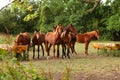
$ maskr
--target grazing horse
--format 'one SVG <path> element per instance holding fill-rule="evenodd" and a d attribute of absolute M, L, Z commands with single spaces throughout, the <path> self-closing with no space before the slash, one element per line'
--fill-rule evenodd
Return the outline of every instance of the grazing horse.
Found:
<path fill-rule="evenodd" d="M 96 37 L 98 40 L 100 35 L 98 30 L 96 30 L 94 31 L 89 32 L 82 34 L 78 34 L 76 35 L 76 39 L 78 43 L 85 43 L 85 54 L 88 55 L 88 48 L 89 44 L 93 37 Z"/>
<path fill-rule="evenodd" d="M 32 39 L 33 52 L 33 60 L 35 56 L 35 45 L 37 45 L 38 47 L 38 59 L 39 57 L 39 50 L 40 52 L 39 47 L 40 45 L 41 46 L 43 55 L 44 57 L 44 51 L 42 43 L 45 43 L 45 34 L 38 32 L 40 31 L 36 29 L 36 31 L 35 31 L 33 36 Z"/>
<path fill-rule="evenodd" d="M 23 56 L 24 54 L 24 59 L 28 58 L 29 60 L 29 54 L 30 42 L 30 34 L 27 32 L 23 32 L 25 33 L 20 33 L 17 37 L 15 41 L 15 46 L 23 45 L 27 45 L 27 54 L 24 53 Z"/>
<path fill-rule="evenodd" d="M 50 55 L 49 56 L 49 52 L 51 47 L 53 44 L 53 52 L 54 54 L 53 55 L 55 59 L 55 45 L 60 43 L 61 39 L 60 40 L 60 36 L 62 32 L 62 25 L 60 24 L 58 25 L 57 25 L 56 29 L 52 32 L 48 32 L 45 36 L 45 45 L 47 53 L 47 60 Z M 57 52 L 59 52 L 59 44 L 57 47 Z M 60 55 L 56 56 L 59 57 L 59 56 Z M 49 44 L 50 44 L 50 45 L 49 46 Z"/>
<path fill-rule="evenodd" d="M 76 36 L 77 32 L 73 25 L 71 24 L 67 26 L 64 30 L 61 35 L 62 43 L 62 52 L 63 50 L 62 59 L 64 55 L 66 58 L 66 52 L 65 54 L 66 48 L 67 45 L 67 54 L 68 58 L 70 58 L 69 54 L 70 50 L 71 47 L 72 53 L 75 52 L 76 54 L 74 47 L 76 40 Z"/>

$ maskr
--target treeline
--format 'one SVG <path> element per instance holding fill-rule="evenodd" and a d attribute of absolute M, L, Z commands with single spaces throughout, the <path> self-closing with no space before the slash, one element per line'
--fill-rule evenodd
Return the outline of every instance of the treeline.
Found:
<path fill-rule="evenodd" d="M 7 29 L 10 34 L 18 34 L 19 32 L 23 32 L 27 31 L 28 32 L 33 33 L 36 28 L 40 29 L 41 31 L 45 33 L 52 30 L 52 27 L 57 25 L 57 24 L 61 23 L 63 26 L 64 27 L 71 23 L 74 25 L 78 32 L 83 33 L 93 30 L 99 29 L 98 30 L 100 31 L 101 39 L 102 40 L 120 40 L 120 4 L 120 0 L 113 0 L 115 1 L 107 0 L 106 3 L 104 3 L 100 0 L 16 0 L 12 5 L 7 7 L 0 12 L 0 31 L 3 32 Z"/>

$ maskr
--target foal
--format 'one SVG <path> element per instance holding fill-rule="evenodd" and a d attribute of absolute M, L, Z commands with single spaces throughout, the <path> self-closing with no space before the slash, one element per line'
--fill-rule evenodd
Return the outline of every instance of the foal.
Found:
<path fill-rule="evenodd" d="M 42 43 L 45 43 L 45 34 L 38 32 L 40 31 L 36 29 L 36 31 L 35 31 L 33 36 L 32 39 L 33 52 L 33 60 L 35 56 L 35 45 L 39 46 L 38 47 L 38 59 L 39 57 L 39 50 L 40 52 L 39 47 L 40 45 L 42 49 L 42 51 L 43 54 L 42 54 L 44 57 L 44 51 Z"/>

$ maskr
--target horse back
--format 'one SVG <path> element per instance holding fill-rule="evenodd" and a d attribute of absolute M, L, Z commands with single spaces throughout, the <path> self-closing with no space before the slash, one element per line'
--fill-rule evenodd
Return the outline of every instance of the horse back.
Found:
<path fill-rule="evenodd" d="M 19 45 L 25 45 L 29 44 L 30 46 L 30 34 L 26 32 L 25 33 L 21 33 L 17 36 L 16 40 L 16 44 Z"/>
<path fill-rule="evenodd" d="M 86 42 L 88 35 L 86 34 L 77 34 L 76 37 L 76 41 L 80 43 L 82 43 Z"/>
<path fill-rule="evenodd" d="M 39 33 L 39 37 L 38 39 L 35 33 L 32 38 L 32 43 L 35 44 L 43 44 L 41 43 L 45 42 L 45 34 L 43 33 Z"/>
<path fill-rule="evenodd" d="M 63 42 L 63 43 L 67 43 L 71 41 L 71 36 L 68 32 L 67 34 L 66 31 L 62 32 L 61 37 L 61 38 Z"/>
<path fill-rule="evenodd" d="M 41 33 L 41 38 L 42 42 L 45 42 L 45 34 L 43 33 Z"/>
<path fill-rule="evenodd" d="M 45 36 L 45 41 L 46 41 L 52 44 L 55 44 L 59 41 L 56 41 L 60 39 L 58 37 L 57 39 L 54 32 L 48 32 Z"/>

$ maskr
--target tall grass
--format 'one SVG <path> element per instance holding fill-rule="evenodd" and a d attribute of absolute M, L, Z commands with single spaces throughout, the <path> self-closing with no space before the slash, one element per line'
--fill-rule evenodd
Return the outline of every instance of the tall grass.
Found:
<path fill-rule="evenodd" d="M 2 64 L 0 67 L 0 80 L 48 80 L 50 79 L 45 76 L 38 74 L 37 70 L 36 70 L 33 68 L 32 68 L 31 64 L 29 69 L 20 63 L 21 62 L 16 61 L 16 59 L 11 59 L 13 60 L 8 60 L 10 61 L 6 60 L 1 62 Z"/>

